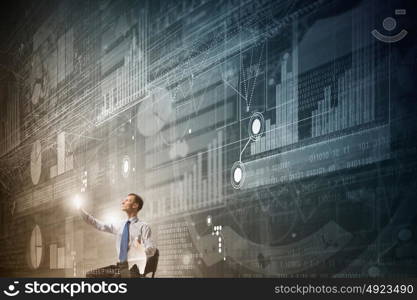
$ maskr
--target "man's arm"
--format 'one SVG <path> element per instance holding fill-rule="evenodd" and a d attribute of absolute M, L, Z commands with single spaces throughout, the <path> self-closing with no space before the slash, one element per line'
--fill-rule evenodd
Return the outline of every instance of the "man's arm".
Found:
<path fill-rule="evenodd" d="M 98 230 L 114 234 L 118 233 L 114 225 L 110 223 L 105 223 L 95 218 L 91 215 L 85 211 L 81 208 L 79 209 L 79 213 L 82 219 L 87 223 L 93 226 Z"/>
<path fill-rule="evenodd" d="M 156 249 L 151 238 L 151 230 L 150 228 L 146 223 L 142 232 L 141 241 L 142 242 L 145 249 L 145 252 L 148 257 L 153 256 L 155 253 Z"/>

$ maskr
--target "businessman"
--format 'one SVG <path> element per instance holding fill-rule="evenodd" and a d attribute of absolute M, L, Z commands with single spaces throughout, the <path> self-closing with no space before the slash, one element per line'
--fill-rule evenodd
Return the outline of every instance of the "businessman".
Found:
<path fill-rule="evenodd" d="M 86 277 L 140 277 L 138 266 L 134 265 L 129 269 L 129 265 L 128 258 L 130 253 L 136 248 L 143 247 L 147 257 L 154 256 L 156 249 L 151 239 L 151 230 L 148 224 L 139 219 L 137 215 L 143 206 L 143 199 L 137 194 L 131 193 L 121 202 L 121 209 L 127 214 L 127 219 L 117 224 L 105 223 L 95 218 L 80 207 L 79 212 L 84 221 L 101 231 L 111 233 L 116 235 L 116 248 L 118 257 L 118 261 L 116 265 L 112 265 L 87 272 Z"/>

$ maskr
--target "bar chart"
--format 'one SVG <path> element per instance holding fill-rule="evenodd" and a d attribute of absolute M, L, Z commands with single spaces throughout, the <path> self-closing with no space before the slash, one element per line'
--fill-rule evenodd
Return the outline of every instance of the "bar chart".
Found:
<path fill-rule="evenodd" d="M 282 56 L 281 63 L 281 82 L 275 86 L 276 122 L 275 124 L 271 124 L 271 119 L 266 119 L 265 124 L 265 135 L 251 143 L 251 155 L 259 154 L 260 153 L 289 145 L 298 142 L 298 54 L 297 47 L 294 47 L 292 54 L 286 53 Z M 288 66 L 291 62 L 291 71 L 288 71 Z"/>
<path fill-rule="evenodd" d="M 147 198 L 153 199 L 153 203 L 152 208 L 149 212 L 151 217 L 159 218 L 168 216 L 173 214 L 186 213 L 220 204 L 222 202 L 223 188 L 223 131 L 218 131 L 216 137 L 208 143 L 207 150 L 203 152 L 199 152 L 192 157 L 194 161 L 188 171 L 179 174 L 178 179 L 166 184 L 158 186 L 159 187 L 148 192 Z"/>
<path fill-rule="evenodd" d="M 323 93 L 323 99 L 318 102 L 317 109 L 312 111 L 312 122 L 311 131 L 312 137 L 316 137 L 371 122 L 375 120 L 375 85 L 373 83 L 375 79 L 374 71 L 369 60 L 358 52 L 352 55 L 352 67 L 345 71 L 337 80 L 337 105 L 331 105 L 332 93 L 331 86 L 325 87 Z"/>

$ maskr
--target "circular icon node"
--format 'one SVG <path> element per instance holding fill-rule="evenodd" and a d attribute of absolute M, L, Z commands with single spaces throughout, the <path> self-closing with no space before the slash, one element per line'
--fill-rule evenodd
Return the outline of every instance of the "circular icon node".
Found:
<path fill-rule="evenodd" d="M 242 177 L 242 169 L 239 167 L 237 167 L 234 171 L 234 172 L 233 176 L 234 182 L 239 183 L 241 181 Z"/>
<path fill-rule="evenodd" d="M 122 163 L 122 173 L 125 178 L 128 177 L 130 170 L 130 160 L 128 156 L 126 156 L 128 155 L 124 156 Z"/>
<path fill-rule="evenodd" d="M 398 235 L 399 240 L 403 241 L 407 241 L 411 239 L 412 237 L 412 231 L 410 229 L 406 228 L 405 228 L 401 230 Z"/>
<path fill-rule="evenodd" d="M 264 128 L 264 118 L 262 114 L 258 112 L 255 112 L 251 117 L 249 123 L 249 133 L 251 140 L 255 141 L 256 140 L 262 135 Z"/>
<path fill-rule="evenodd" d="M 231 174 L 231 182 L 232 186 L 236 189 L 240 189 L 242 186 L 244 182 L 245 178 L 245 168 L 243 163 L 241 162 L 235 162 L 232 167 Z"/>

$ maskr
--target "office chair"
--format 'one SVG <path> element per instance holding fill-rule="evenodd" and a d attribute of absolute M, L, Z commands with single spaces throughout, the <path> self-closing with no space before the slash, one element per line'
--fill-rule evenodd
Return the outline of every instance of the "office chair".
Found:
<path fill-rule="evenodd" d="M 152 273 L 152 278 L 154 278 L 155 272 L 156 272 L 159 258 L 159 251 L 160 250 L 156 249 L 155 254 L 151 257 L 148 258 L 146 264 L 145 268 L 144 273 L 141 277 L 143 277 L 145 278 L 147 274 Z"/>

